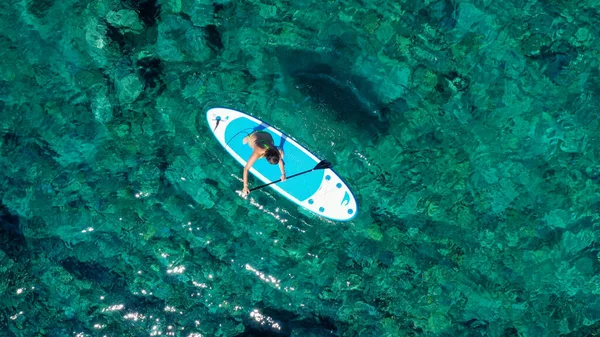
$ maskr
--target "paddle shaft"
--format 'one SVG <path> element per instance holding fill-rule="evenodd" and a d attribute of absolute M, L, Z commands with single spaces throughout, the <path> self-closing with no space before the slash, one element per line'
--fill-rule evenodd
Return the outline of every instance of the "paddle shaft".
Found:
<path fill-rule="evenodd" d="M 315 170 L 317 168 L 313 168 L 313 169 L 308 170 L 286 177 L 286 180 L 290 179 L 297 176 L 311 172 Z M 273 184 L 277 183 L 281 181 L 281 179 L 280 179 L 270 183 L 258 186 L 253 188 L 248 191 L 251 191 L 256 190 L 270 185 Z"/>

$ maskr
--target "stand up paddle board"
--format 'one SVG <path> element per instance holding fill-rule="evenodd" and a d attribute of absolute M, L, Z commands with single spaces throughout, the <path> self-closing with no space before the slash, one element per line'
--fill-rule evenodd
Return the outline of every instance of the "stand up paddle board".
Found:
<path fill-rule="evenodd" d="M 261 131 L 270 133 L 276 146 L 283 150 L 286 175 L 288 176 L 314 168 L 320 161 L 315 155 L 278 130 L 264 122 L 247 114 L 238 111 L 225 108 L 212 108 L 207 111 L 207 120 L 211 131 L 224 148 L 243 166 L 245 166 L 253 151 L 248 144 L 243 144 L 243 139 L 252 132 Z M 333 170 L 328 168 L 313 171 L 269 186 L 296 204 L 321 216 L 338 221 L 349 221 L 357 215 L 357 206 L 356 199 L 347 185 Z M 256 161 L 249 172 L 266 184 L 278 180 L 281 175 L 279 166 L 270 164 L 264 158 Z"/>

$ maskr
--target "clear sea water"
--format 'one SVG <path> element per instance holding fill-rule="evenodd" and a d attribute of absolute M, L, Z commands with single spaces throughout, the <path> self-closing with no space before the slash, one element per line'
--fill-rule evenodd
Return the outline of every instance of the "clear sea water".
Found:
<path fill-rule="evenodd" d="M 98 0 L 91 1 L 7 0 L 0 7 L 0 337 L 134 336 L 231 337 L 418 336 L 571 337 L 600 335 L 599 221 L 600 199 L 599 124 L 600 94 L 599 36 L 600 4 L 597 0 L 565 1 L 535 0 L 316 1 Z M 276 126 L 325 159 L 348 181 L 358 198 L 360 212 L 352 222 L 334 223 L 309 214 L 267 188 L 253 193 L 249 199 L 240 198 L 242 168 L 220 146 L 205 126 L 204 111 L 219 105 L 248 112 Z"/>

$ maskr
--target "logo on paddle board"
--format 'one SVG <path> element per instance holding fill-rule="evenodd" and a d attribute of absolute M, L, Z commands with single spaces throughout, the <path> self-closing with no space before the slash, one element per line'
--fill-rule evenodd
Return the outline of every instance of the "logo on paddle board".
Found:
<path fill-rule="evenodd" d="M 212 115 L 214 116 L 212 117 L 215 117 L 214 121 L 216 121 L 216 124 L 214 129 L 213 130 L 214 133 L 222 120 L 223 122 L 223 119 L 219 116 Z M 229 116 L 226 116 L 224 120 L 227 121 L 229 118 Z"/>
<path fill-rule="evenodd" d="M 350 196 L 348 192 L 346 191 L 342 200 L 341 205 L 343 206 L 347 206 L 350 202 Z"/>

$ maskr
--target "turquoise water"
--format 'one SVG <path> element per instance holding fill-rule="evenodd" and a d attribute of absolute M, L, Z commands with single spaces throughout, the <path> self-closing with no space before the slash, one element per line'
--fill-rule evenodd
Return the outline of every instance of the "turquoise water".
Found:
<path fill-rule="evenodd" d="M 600 187 L 598 21 L 599 1 L 304 1 L 106 0 L 88 1 L 14 0 L 0 4 L 0 220 L 0 336 L 308 336 L 592 336 L 600 333 L 599 223 Z M 335 223 L 314 217 L 267 189 L 254 192 L 249 199 L 240 198 L 242 168 L 220 147 L 205 125 L 204 112 L 215 105 L 246 111 L 274 125 L 329 161 L 357 194 L 360 211 L 351 223 Z"/>

